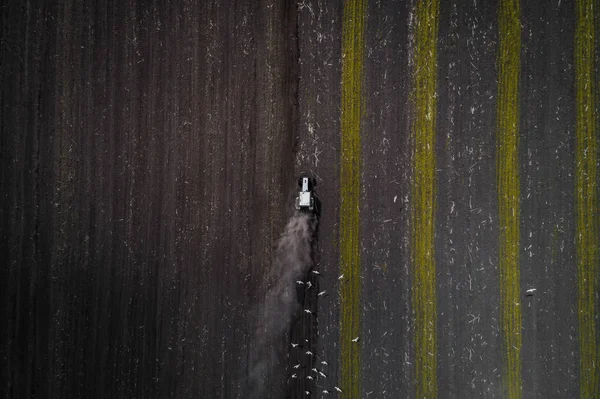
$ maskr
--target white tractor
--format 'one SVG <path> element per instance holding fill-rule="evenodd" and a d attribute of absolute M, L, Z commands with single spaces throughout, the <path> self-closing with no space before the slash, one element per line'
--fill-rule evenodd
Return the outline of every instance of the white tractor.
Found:
<path fill-rule="evenodd" d="M 311 212 L 311 213 L 315 211 L 315 199 L 313 191 L 314 187 L 314 181 L 312 178 L 305 176 L 301 176 L 298 182 L 300 189 L 296 198 L 295 205 L 296 210 L 306 212 Z"/>

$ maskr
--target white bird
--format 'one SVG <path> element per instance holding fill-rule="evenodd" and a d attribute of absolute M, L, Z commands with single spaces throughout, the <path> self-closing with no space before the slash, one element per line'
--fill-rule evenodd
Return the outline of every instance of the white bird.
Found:
<path fill-rule="evenodd" d="M 294 378 L 294 379 L 298 377 L 296 376 L 298 375 L 294 374 L 290 377 L 293 378 Z"/>
<path fill-rule="evenodd" d="M 321 273 L 315 270 L 313 270 L 312 273 L 316 275 L 321 275 Z"/>
<path fill-rule="evenodd" d="M 304 312 L 309 314 L 313 314 L 312 313 L 309 309 L 305 309 Z"/>
<path fill-rule="evenodd" d="M 326 292 L 327 291 L 322 291 L 318 293 L 318 296 L 321 296 L 325 294 Z"/>
<path fill-rule="evenodd" d="M 352 342 L 358 342 L 360 338 L 359 337 L 355 337 L 357 338 L 352 339 Z"/>
<path fill-rule="evenodd" d="M 324 394 L 328 394 L 330 393 L 326 390 L 323 390 L 322 393 Z"/>
<path fill-rule="evenodd" d="M 312 284 L 309 280 L 306 285 L 307 285 L 307 289 L 310 289 L 312 286 Z"/>
<path fill-rule="evenodd" d="M 296 283 L 302 285 L 304 284 L 304 282 L 300 280 L 297 280 Z"/>
<path fill-rule="evenodd" d="M 338 280 L 339 280 L 343 279 L 344 275 L 345 274 L 341 274 L 338 278 Z"/>
<path fill-rule="evenodd" d="M 314 354 L 310 351 L 306 351 L 306 353 L 304 354 L 308 355 L 312 355 Z"/>
<path fill-rule="evenodd" d="M 291 346 L 294 348 L 298 346 L 300 344 L 296 343 L 291 343 Z"/>
<path fill-rule="evenodd" d="M 334 388 L 339 392 L 341 393 L 342 391 L 339 387 L 335 386 Z"/>
<path fill-rule="evenodd" d="M 318 373 L 324 378 L 326 378 L 326 376 L 323 372 L 319 371 Z"/>
<path fill-rule="evenodd" d="M 296 364 L 298 365 L 293 366 L 294 369 L 298 369 L 300 367 L 300 363 Z"/>
<path fill-rule="evenodd" d="M 309 391 L 305 391 L 305 395 L 310 395 L 310 392 Z"/>
<path fill-rule="evenodd" d="M 326 365 L 327 365 L 329 364 L 325 361 L 321 361 L 321 364 Z"/>
<path fill-rule="evenodd" d="M 310 376 L 305 377 L 308 378 L 306 379 L 313 380 L 313 377 L 309 375 Z"/>
<path fill-rule="evenodd" d="M 317 373 L 317 369 L 316 368 L 312 368 L 312 371 L 315 373 Z"/>

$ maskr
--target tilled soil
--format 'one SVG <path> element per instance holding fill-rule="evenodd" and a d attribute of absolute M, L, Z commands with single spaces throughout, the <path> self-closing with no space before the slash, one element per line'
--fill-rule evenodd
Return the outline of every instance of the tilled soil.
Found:
<path fill-rule="evenodd" d="M 500 44 L 499 2 L 440 1 L 436 59 L 423 61 L 435 66 L 435 123 L 433 216 L 435 236 L 429 257 L 435 266 L 435 296 L 414 298 L 418 266 L 413 262 L 418 232 L 413 231 L 414 161 L 419 101 L 414 98 L 420 41 L 416 5 L 401 0 L 366 2 L 361 74 L 343 75 L 346 61 L 360 52 L 344 50 L 344 38 L 357 21 L 342 17 L 349 2 L 318 0 L 299 3 L 271 1 L 3 1 L 1 10 L 0 219 L 0 313 L 0 396 L 6 398 L 248 398 L 249 357 L 276 243 L 291 212 L 297 178 L 303 171 L 316 178 L 321 211 L 314 257 L 316 274 L 306 276 L 313 286 L 297 285 L 300 307 L 313 313 L 298 312 L 280 344 L 294 343 L 270 378 L 274 387 L 271 397 L 351 397 L 334 389 L 345 382 L 369 398 L 415 397 L 422 380 L 418 364 L 423 361 L 414 336 L 419 301 L 436 303 L 434 348 L 436 396 L 454 398 L 509 397 L 507 377 L 502 310 L 507 297 L 501 282 L 502 217 L 499 213 L 499 124 L 498 105 Z M 580 378 L 580 353 L 599 359 L 578 334 L 590 319 L 599 343 L 598 300 L 582 306 L 577 254 L 599 251 L 576 240 L 577 215 L 586 205 L 578 190 L 578 136 L 577 109 L 600 102 L 581 103 L 576 83 L 584 80 L 574 51 L 579 1 L 522 3 L 519 14 L 521 32 L 518 95 L 519 274 L 517 301 L 522 324 L 521 375 L 516 382 L 524 398 L 578 397 L 586 385 Z M 341 277 L 341 196 L 346 179 L 341 173 L 344 108 L 343 85 L 360 81 L 360 122 L 359 181 L 359 275 Z M 348 344 L 342 325 L 346 302 L 341 296 L 350 279 L 359 285 L 360 338 L 348 355 L 361 372 L 351 376 L 341 348 Z M 596 8 L 595 41 L 590 42 L 598 72 L 598 12 Z M 590 210 L 591 225 L 600 217 Z M 598 367 L 584 375 L 599 376 Z M 598 159 L 597 143 L 590 154 Z"/>

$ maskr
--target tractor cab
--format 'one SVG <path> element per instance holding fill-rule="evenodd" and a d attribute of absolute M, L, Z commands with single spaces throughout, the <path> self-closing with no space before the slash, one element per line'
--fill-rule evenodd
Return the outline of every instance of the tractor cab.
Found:
<path fill-rule="evenodd" d="M 301 176 L 298 182 L 300 189 L 296 198 L 295 205 L 296 210 L 307 212 L 314 212 L 315 208 L 315 200 L 313 191 L 314 187 L 314 180 L 307 176 Z"/>

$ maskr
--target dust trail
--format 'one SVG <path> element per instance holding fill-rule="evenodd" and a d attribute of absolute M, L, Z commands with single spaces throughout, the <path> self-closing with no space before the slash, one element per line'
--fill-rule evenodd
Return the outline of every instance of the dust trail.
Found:
<path fill-rule="evenodd" d="M 254 398 L 275 397 L 281 397 L 284 374 L 280 370 L 285 364 L 285 357 L 289 343 L 287 338 L 293 318 L 297 316 L 300 306 L 297 296 L 296 281 L 303 280 L 313 264 L 312 249 L 317 221 L 313 215 L 302 213 L 295 213 L 289 220 L 281 237 L 278 242 L 272 269 L 268 277 L 266 295 L 259 309 L 258 322 L 250 355 L 249 370 L 250 397 Z"/>

